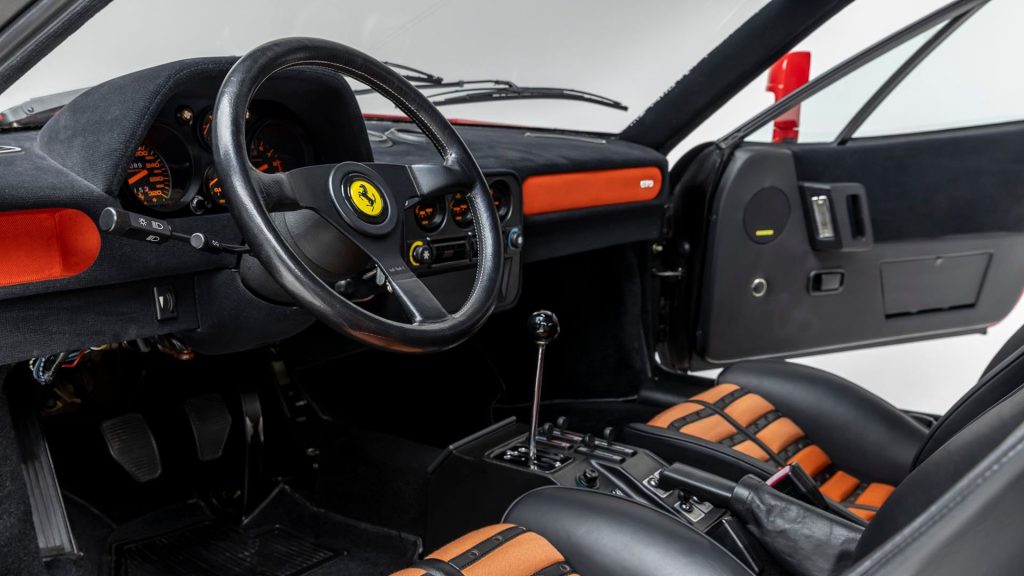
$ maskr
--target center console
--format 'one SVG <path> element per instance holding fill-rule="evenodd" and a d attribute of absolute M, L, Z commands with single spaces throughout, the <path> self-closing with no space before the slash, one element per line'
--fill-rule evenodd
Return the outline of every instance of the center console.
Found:
<path fill-rule="evenodd" d="M 681 465 L 671 466 L 647 450 L 615 441 L 613 427 L 605 428 L 600 435 L 573 431 L 565 417 L 540 425 L 539 418 L 546 347 L 560 334 L 558 319 L 552 312 L 542 310 L 529 315 L 528 332 L 537 347 L 537 365 L 530 425 L 526 427 L 510 417 L 448 447 L 429 468 L 425 548 L 432 549 L 456 538 L 479 526 L 497 522 L 515 500 L 531 490 L 546 486 L 559 486 L 604 492 L 656 509 L 717 541 L 757 574 L 762 572 L 764 554 L 743 526 L 724 506 L 730 502 L 724 491 L 715 489 L 714 477 L 700 470 Z"/>

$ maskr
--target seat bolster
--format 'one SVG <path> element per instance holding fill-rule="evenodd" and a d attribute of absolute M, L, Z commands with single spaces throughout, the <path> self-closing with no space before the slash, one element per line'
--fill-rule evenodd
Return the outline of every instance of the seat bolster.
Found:
<path fill-rule="evenodd" d="M 702 534 L 667 514 L 617 496 L 588 490 L 558 487 L 543 487 L 527 493 L 511 506 L 504 521 L 521 525 L 540 534 L 558 548 L 575 570 L 586 576 L 713 576 L 751 576 L 751 572 L 723 548 Z"/>
<path fill-rule="evenodd" d="M 712 442 L 693 436 L 662 428 L 634 422 L 624 428 L 624 442 L 650 450 L 669 463 L 684 463 L 735 481 L 749 474 L 765 479 L 769 478 L 775 471 L 774 467 L 718 443 Z"/>
<path fill-rule="evenodd" d="M 719 383 L 732 383 L 765 397 L 783 414 L 794 420 L 813 441 L 820 445 L 838 467 L 864 480 L 897 485 L 909 473 L 915 455 L 927 436 L 925 428 L 884 400 L 851 382 L 836 375 L 807 366 L 781 361 L 750 361 L 732 365 L 719 375 Z"/>

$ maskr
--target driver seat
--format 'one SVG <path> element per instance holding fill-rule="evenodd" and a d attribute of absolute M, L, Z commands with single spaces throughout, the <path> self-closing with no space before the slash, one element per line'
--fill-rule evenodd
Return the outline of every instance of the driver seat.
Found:
<path fill-rule="evenodd" d="M 894 489 L 888 503 L 865 529 L 835 517 L 829 517 L 860 534 L 851 540 L 833 544 L 827 533 L 809 533 L 819 544 L 802 548 L 815 557 L 812 565 L 827 567 L 812 573 L 826 575 L 853 575 L 872 574 L 950 576 L 968 573 L 1017 574 L 1024 557 L 1018 536 L 1024 527 L 1024 452 L 1024 393 L 1019 389 L 988 409 L 930 454 Z M 577 574 L 588 576 L 750 576 L 754 573 L 712 539 L 666 513 L 611 494 L 576 488 L 544 487 L 526 494 L 511 506 L 500 524 L 472 532 L 394 576 L 567 576 Z M 784 552 L 773 556 L 785 568 L 801 564 L 783 556 L 800 543 L 786 538 L 786 519 L 800 517 L 776 510 L 773 531 Z M 737 505 L 741 492 L 734 492 L 731 502 Z M 794 533 L 799 535 L 801 527 L 794 522 Z"/>
<path fill-rule="evenodd" d="M 626 441 L 650 450 L 668 461 L 684 463 L 736 480 L 749 473 L 765 479 L 787 464 L 797 463 L 812 478 L 827 499 L 864 521 L 870 521 L 908 474 L 969 423 L 1018 388 L 1024 380 L 1024 328 L 1012 336 L 987 367 L 979 382 L 929 429 L 879 397 L 845 379 L 811 367 L 780 361 L 749 361 L 730 366 L 719 375 L 716 386 L 662 412 L 646 423 L 626 426 Z"/>

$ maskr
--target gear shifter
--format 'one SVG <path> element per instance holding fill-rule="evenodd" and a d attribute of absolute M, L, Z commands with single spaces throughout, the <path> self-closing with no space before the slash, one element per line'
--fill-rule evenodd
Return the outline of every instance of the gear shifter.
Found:
<path fill-rule="evenodd" d="M 543 371 L 546 346 L 559 335 L 559 325 L 558 320 L 554 313 L 542 309 L 530 315 L 528 322 L 528 328 L 538 347 L 538 352 L 534 394 L 532 405 L 531 421 L 529 437 L 529 460 L 531 464 L 536 460 L 537 452 L 536 444 L 542 388 Z"/>

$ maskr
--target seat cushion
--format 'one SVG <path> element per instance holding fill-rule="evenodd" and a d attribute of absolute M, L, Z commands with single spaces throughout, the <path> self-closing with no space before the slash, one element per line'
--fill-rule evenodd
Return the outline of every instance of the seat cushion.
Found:
<path fill-rule="evenodd" d="M 740 453 L 776 469 L 795 462 L 813 478 L 823 495 L 841 504 L 854 514 L 866 520 L 870 520 L 895 488 L 891 484 L 863 482 L 853 475 L 838 469 L 822 448 L 814 443 L 794 421 L 777 410 L 774 405 L 762 396 L 731 383 L 722 383 L 660 413 L 648 422 L 648 426 L 669 430 L 684 436 L 694 437 Z"/>
<path fill-rule="evenodd" d="M 578 576 L 561 555 L 549 542 L 536 533 L 513 524 L 497 524 L 474 531 L 441 548 L 413 567 L 397 571 L 391 576 L 449 576 L 454 575 L 477 576 Z"/>

